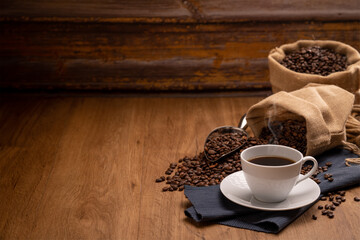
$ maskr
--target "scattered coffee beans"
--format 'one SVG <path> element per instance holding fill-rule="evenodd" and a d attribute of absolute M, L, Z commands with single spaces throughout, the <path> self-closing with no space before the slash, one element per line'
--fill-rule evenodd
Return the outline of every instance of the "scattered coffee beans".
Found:
<path fill-rule="evenodd" d="M 269 123 L 267 128 L 262 129 L 262 131 L 259 137 L 261 139 L 263 139 L 270 143 L 275 144 L 279 144 L 288 146 L 296 149 L 305 154 L 307 145 L 306 136 L 306 126 L 305 121 L 302 121 L 289 119 L 284 121 L 273 121 Z"/>
<path fill-rule="evenodd" d="M 331 162 L 327 162 L 324 167 L 318 167 L 317 171 L 310 177 L 313 180 L 317 183 L 321 183 L 321 180 L 317 178 L 317 176 L 320 172 L 321 173 L 328 171 L 328 167 L 331 167 L 332 165 L 332 163 Z M 312 166 L 311 165 L 307 165 L 303 167 L 301 171 L 301 174 L 305 174 L 311 170 L 312 168 Z M 330 182 L 334 181 L 334 177 L 333 179 L 332 174 L 326 173 L 328 174 L 324 174 L 324 179 L 329 181 Z"/>
<path fill-rule="evenodd" d="M 320 210 L 321 210 L 321 214 L 329 217 L 330 218 L 334 218 L 334 212 L 341 204 L 342 203 L 346 201 L 345 196 L 346 192 L 344 191 L 339 191 L 335 192 L 330 192 L 325 196 L 323 196 L 319 199 L 322 201 L 326 201 L 328 202 L 324 205 L 318 205 L 317 209 Z M 355 198 L 357 198 L 356 196 L 354 199 L 356 202 Z M 359 197 L 358 200 L 359 201 L 360 201 Z"/>
<path fill-rule="evenodd" d="M 322 48 L 318 46 L 313 46 L 315 47 L 302 48 L 298 51 L 293 52 L 286 55 L 285 57 L 280 63 L 287 68 L 296 72 L 302 73 L 315 74 L 319 75 L 326 76 L 332 73 L 346 70 L 347 66 L 347 56 L 337 53 L 330 49 Z"/>
<path fill-rule="evenodd" d="M 172 163 L 165 173 L 169 175 L 166 179 L 166 183 L 170 186 L 162 188 L 162 191 L 181 191 L 184 189 L 184 185 L 199 186 L 207 186 L 219 184 L 225 177 L 234 172 L 242 170 L 241 169 L 240 153 L 245 149 L 251 146 L 263 144 L 267 143 L 257 138 L 249 138 L 239 150 L 218 162 L 212 163 L 207 160 L 203 152 L 192 158 L 186 157 L 179 160 L 178 163 Z M 164 179 L 161 177 L 155 180 L 161 183 L 160 179 Z"/>
<path fill-rule="evenodd" d="M 359 202 L 360 200 L 360 198 L 356 196 L 354 197 L 354 201 Z"/>
<path fill-rule="evenodd" d="M 205 151 L 207 155 L 207 156 L 210 161 L 215 161 L 217 160 L 225 154 L 226 154 L 232 151 L 242 145 L 247 141 L 247 135 L 243 133 L 237 132 L 229 132 L 231 133 L 226 133 L 212 137 L 210 137 L 208 141 L 205 144 L 204 152 Z"/>

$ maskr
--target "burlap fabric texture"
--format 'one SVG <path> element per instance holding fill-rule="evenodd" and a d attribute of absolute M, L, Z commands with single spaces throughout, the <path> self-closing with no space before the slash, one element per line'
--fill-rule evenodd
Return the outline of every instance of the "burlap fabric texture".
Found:
<path fill-rule="evenodd" d="M 357 50 L 350 46 L 341 42 L 326 40 L 301 40 L 290 44 L 286 44 L 271 50 L 268 58 L 270 81 L 273 93 L 284 91 L 290 92 L 301 88 L 305 86 L 309 83 L 329 84 L 338 86 L 352 93 L 356 93 L 359 97 L 360 79 L 360 54 Z M 327 76 L 323 76 L 314 74 L 300 73 L 291 70 L 280 64 L 285 55 L 291 52 L 297 51 L 303 47 L 310 47 L 313 46 L 319 46 L 323 48 L 331 49 L 339 53 L 347 56 L 348 67 L 345 71 L 337 72 L 331 74 Z"/>
<path fill-rule="evenodd" d="M 263 128 L 268 127 L 268 124 L 273 121 L 279 121 L 288 119 L 303 120 L 306 122 L 306 130 L 307 150 L 306 155 L 310 155 L 314 156 L 332 148 L 342 145 L 346 138 L 345 124 L 352 110 L 354 99 L 353 94 L 335 85 L 310 84 L 298 90 L 290 92 L 281 91 L 268 97 L 251 107 L 247 113 L 247 123 L 257 138 L 259 136 Z"/>

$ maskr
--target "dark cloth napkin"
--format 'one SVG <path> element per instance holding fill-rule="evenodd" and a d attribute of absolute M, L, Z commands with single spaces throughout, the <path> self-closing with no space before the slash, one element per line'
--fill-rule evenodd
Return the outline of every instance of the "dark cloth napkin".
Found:
<path fill-rule="evenodd" d="M 313 204 L 297 209 L 285 211 L 266 211 L 256 210 L 241 206 L 230 201 L 221 193 L 219 185 L 216 186 L 200 187 L 185 186 L 185 196 L 189 199 L 193 206 L 185 210 L 185 214 L 197 222 L 209 222 L 221 224 L 234 227 L 242 228 L 269 233 L 278 233 L 313 205 Z M 328 192 L 342 190 L 349 187 L 360 186 L 360 165 L 353 164 L 349 167 L 345 165 L 345 158 L 356 158 L 358 156 L 346 150 L 340 149 L 333 149 L 316 157 L 320 167 L 325 166 L 325 162 L 332 162 L 332 166 L 328 168 L 328 172 L 321 173 L 316 177 L 322 181 L 319 185 L 322 195 Z M 329 173 L 333 175 L 334 181 L 332 182 L 325 180 L 323 176 L 325 173 Z"/>

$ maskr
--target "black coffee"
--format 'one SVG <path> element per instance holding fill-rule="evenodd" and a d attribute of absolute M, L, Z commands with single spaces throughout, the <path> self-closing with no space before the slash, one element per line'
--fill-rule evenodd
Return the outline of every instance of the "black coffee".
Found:
<path fill-rule="evenodd" d="M 248 161 L 255 164 L 270 166 L 277 166 L 288 165 L 296 162 L 290 159 L 276 156 L 259 156 L 261 157 L 256 157 Z"/>

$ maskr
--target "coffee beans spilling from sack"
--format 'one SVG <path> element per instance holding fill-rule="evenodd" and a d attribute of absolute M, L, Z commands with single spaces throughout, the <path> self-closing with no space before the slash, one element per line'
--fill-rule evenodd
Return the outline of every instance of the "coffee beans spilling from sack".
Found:
<path fill-rule="evenodd" d="M 264 140 L 271 144 L 278 144 L 282 145 L 289 146 L 298 150 L 305 156 L 307 143 L 306 138 L 306 125 L 305 121 L 295 120 L 290 119 L 283 121 L 272 121 L 269 123 L 267 128 L 263 128 L 259 138 Z"/>
<path fill-rule="evenodd" d="M 296 72 L 303 73 L 316 74 L 326 76 L 332 73 L 346 70 L 347 66 L 347 56 L 337 53 L 330 49 L 322 48 L 318 46 L 313 47 L 301 48 L 300 50 L 290 53 L 288 53 L 285 57 L 280 63 L 287 68 Z"/>
<path fill-rule="evenodd" d="M 304 121 L 294 120 L 288 120 L 284 121 L 274 121 L 269 123 L 269 128 L 264 128 L 260 138 L 249 137 L 244 144 L 243 141 L 239 141 L 238 144 L 243 144 L 238 150 L 224 159 L 214 163 L 209 162 L 206 158 L 203 152 L 191 158 L 187 157 L 182 158 L 178 162 L 170 163 L 169 167 L 165 170 L 165 174 L 154 181 L 159 182 L 166 182 L 167 186 L 163 187 L 163 191 L 181 191 L 184 189 L 184 185 L 199 186 L 206 186 L 219 184 L 225 177 L 234 172 L 242 170 L 241 169 L 240 153 L 248 147 L 257 145 L 270 143 L 275 144 L 281 144 L 295 148 L 303 153 L 306 153 L 306 127 Z M 228 139 L 230 137 L 226 135 L 225 137 L 214 138 L 211 149 L 215 151 L 215 155 L 222 151 L 224 143 L 224 139 Z"/>

